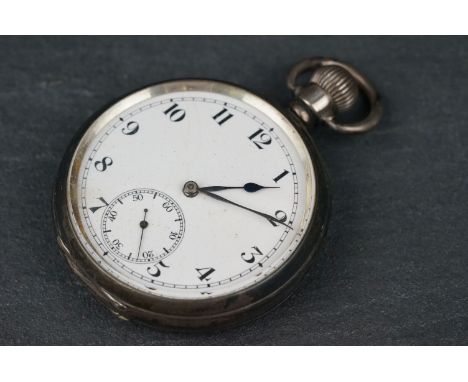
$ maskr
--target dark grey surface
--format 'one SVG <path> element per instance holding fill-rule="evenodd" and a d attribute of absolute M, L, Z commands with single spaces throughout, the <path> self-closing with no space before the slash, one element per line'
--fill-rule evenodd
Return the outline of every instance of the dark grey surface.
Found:
<path fill-rule="evenodd" d="M 467 233 L 468 167 L 468 38 L 269 38 L 0 38 L 0 241 L 0 344 L 292 344 L 468 344 L 468 237 Z M 382 95 L 385 112 L 380 128 L 369 134 L 349 138 L 319 128 L 314 134 L 332 179 L 334 205 L 328 239 L 317 267 L 310 272 L 296 294 L 278 309 L 256 322 L 234 329 L 209 333 L 176 333 L 153 329 L 117 319 L 96 301 L 76 280 L 59 254 L 55 243 L 51 213 L 51 193 L 58 165 L 67 145 L 85 119 L 111 99 L 149 83 L 180 77 L 205 77 L 230 81 L 248 87 L 269 99 L 285 104 L 289 96 L 283 81 L 289 67 L 301 58 L 314 55 L 334 56 L 354 64 L 372 79 Z"/>

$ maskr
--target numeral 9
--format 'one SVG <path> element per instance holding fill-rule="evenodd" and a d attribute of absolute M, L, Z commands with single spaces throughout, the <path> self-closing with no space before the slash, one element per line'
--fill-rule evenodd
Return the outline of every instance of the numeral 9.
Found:
<path fill-rule="evenodd" d="M 139 125 L 137 122 L 133 121 L 129 121 L 127 124 L 127 126 L 122 128 L 122 133 L 125 135 L 132 135 L 136 133 L 139 129 Z"/>

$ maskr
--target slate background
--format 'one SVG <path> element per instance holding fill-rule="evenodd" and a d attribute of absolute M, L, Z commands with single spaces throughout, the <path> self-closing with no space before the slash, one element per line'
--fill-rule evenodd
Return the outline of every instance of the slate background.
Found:
<path fill-rule="evenodd" d="M 82 344 L 227 345 L 256 344 L 279 345 L 410 345 L 468 344 L 468 255 L 467 250 L 468 146 L 468 38 L 458 38 L 215 37 L 165 38 L 75 38 L 0 38 L 0 61 L 0 344 Z M 381 126 L 370 134 L 352 137 L 338 135 L 325 129 L 317 129 L 314 134 L 332 179 L 334 205 L 327 242 L 317 267 L 310 272 L 296 294 L 276 310 L 260 320 L 235 329 L 206 333 L 185 333 L 169 332 L 119 320 L 98 303 L 70 272 L 55 243 L 51 213 L 51 194 L 58 165 L 69 141 L 88 116 L 115 97 L 150 83 L 180 77 L 205 77 L 230 81 L 248 87 L 266 97 L 286 105 L 289 98 L 284 79 L 290 66 L 302 58 L 314 55 L 333 56 L 354 64 L 370 77 L 382 95 L 385 112 Z"/>

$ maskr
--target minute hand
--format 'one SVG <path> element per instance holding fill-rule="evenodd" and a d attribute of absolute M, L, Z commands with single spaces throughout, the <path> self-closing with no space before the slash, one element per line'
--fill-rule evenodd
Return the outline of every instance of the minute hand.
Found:
<path fill-rule="evenodd" d="M 207 191 L 202 188 L 198 190 L 200 191 L 200 192 L 215 199 L 241 208 L 254 213 L 258 215 L 263 217 L 269 221 L 272 221 L 285 226 L 291 229 L 292 229 L 292 227 L 285 223 L 270 215 L 252 209 L 231 201 L 225 198 L 211 192 Z"/>

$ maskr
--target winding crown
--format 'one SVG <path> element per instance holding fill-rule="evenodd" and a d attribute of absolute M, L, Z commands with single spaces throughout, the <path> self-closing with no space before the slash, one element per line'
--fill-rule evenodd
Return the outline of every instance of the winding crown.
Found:
<path fill-rule="evenodd" d="M 352 108 L 356 102 L 358 97 L 358 88 L 355 81 L 347 71 L 340 67 L 335 65 L 330 66 L 322 66 L 313 72 L 310 82 L 314 83 L 324 90 L 332 100 L 333 104 L 338 112 L 343 112 Z"/>

